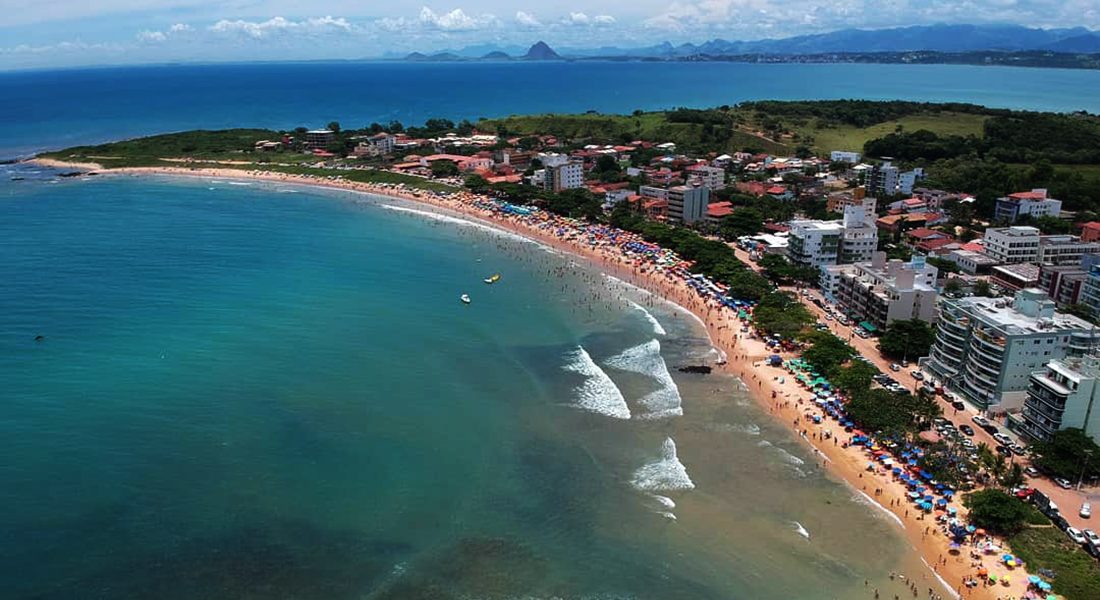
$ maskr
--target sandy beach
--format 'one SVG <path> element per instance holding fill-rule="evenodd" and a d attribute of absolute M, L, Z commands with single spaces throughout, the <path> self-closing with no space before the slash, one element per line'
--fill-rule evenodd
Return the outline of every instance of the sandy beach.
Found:
<path fill-rule="evenodd" d="M 968 545 L 955 555 L 950 552 L 950 542 L 934 515 L 913 509 L 901 484 L 893 480 L 886 468 L 868 471 L 869 455 L 861 448 L 843 444 L 852 437 L 835 420 L 825 419 L 817 425 L 808 417 L 821 411 L 807 399 L 811 396 L 784 368 L 767 366 L 764 360 L 773 353 L 761 340 L 741 331 L 743 326 L 735 312 L 698 293 L 682 276 L 624 252 L 616 243 L 566 231 L 550 219 L 537 220 L 486 208 L 489 199 L 464 191 L 443 194 L 413 190 L 399 185 L 375 185 L 341 180 L 336 175 L 326 178 L 227 168 L 152 167 L 102 170 L 99 165 L 71 163 L 38 159 L 35 163 L 54 168 L 88 170 L 107 177 L 158 175 L 257 180 L 277 183 L 310 185 L 386 196 L 423 204 L 539 241 L 555 249 L 585 258 L 605 272 L 687 309 L 704 324 L 714 346 L 728 358 L 720 368 L 741 378 L 757 402 L 774 417 L 792 429 L 811 449 L 819 466 L 866 496 L 869 510 L 880 511 L 900 528 L 930 568 L 922 573 L 897 574 L 894 589 L 868 590 L 867 598 L 926 598 L 945 595 L 944 586 L 960 597 L 997 599 L 1022 598 L 1026 591 L 1028 573 L 1022 568 L 1008 569 L 996 555 L 972 556 Z M 997 576 L 1011 575 L 1012 585 L 964 587 L 964 579 L 975 576 L 981 566 Z"/>

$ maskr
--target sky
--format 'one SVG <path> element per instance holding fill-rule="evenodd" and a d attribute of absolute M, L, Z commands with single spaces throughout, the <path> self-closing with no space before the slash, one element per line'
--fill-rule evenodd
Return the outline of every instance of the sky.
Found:
<path fill-rule="evenodd" d="M 1100 27 L 1100 2 L 1089 0 L 609 0 L 534 2 L 523 0 L 450 0 L 446 2 L 398 2 L 373 0 L 49 0 L 0 0 L 0 70 L 84 65 L 187 61 L 365 58 L 416 51 L 431 52 L 483 44 L 525 47 L 541 39 L 556 47 L 593 48 L 604 46 L 637 47 L 662 43 L 703 42 L 709 39 L 748 40 L 823 32 L 852 27 L 875 28 L 942 23 L 1010 23 L 1038 27 Z"/>

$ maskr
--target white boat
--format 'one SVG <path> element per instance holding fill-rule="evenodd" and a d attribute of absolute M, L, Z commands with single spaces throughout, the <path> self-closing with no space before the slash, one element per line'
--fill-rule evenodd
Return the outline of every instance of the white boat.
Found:
<path fill-rule="evenodd" d="M 465 304 L 470 304 L 471 300 L 468 294 L 463 294 L 460 296 L 460 300 Z"/>
<path fill-rule="evenodd" d="M 483 280 L 486 284 L 490 284 L 490 285 L 495 283 L 501 279 L 501 275 L 498 273 L 499 274 L 495 274 L 490 277 Z"/>

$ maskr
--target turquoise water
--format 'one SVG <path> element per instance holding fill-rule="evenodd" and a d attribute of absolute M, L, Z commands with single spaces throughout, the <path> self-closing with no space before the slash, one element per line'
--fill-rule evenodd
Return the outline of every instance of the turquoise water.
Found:
<path fill-rule="evenodd" d="M 675 368 L 714 356 L 697 323 L 689 317 L 536 245 L 418 212 L 389 200 L 271 185 L 115 177 L 99 179 L 0 182 L 0 379 L 4 388 L 0 427 L 0 584 L 9 598 L 868 598 L 863 578 L 885 588 L 890 570 L 920 571 L 890 523 L 853 498 L 853 491 L 822 476 L 804 448 L 748 401 L 736 378 L 681 375 Z M 480 280 L 497 271 L 504 279 L 491 287 Z"/>
<path fill-rule="evenodd" d="M 966 102 L 998 107 L 1034 110 L 1100 112 L 1100 71 L 942 65 L 796 64 L 602 62 L 484 63 L 347 62 L 322 62 L 151 66 L 0 73 L 0 158 L 23 156 L 43 150 L 178 130 L 242 127 L 318 127 L 337 119 L 347 128 L 396 120 L 419 124 L 434 116 L 456 120 L 519 114 L 597 111 L 617 113 L 678 107 L 708 107 L 754 100 L 778 100 L 855 98 L 875 100 L 900 99 L 932 102 Z"/>

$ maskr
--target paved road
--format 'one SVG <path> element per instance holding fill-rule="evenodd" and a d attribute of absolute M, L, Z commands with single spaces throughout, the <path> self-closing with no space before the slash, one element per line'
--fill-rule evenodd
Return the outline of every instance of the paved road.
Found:
<path fill-rule="evenodd" d="M 869 359 L 883 372 L 914 392 L 921 383 L 909 373 L 917 368 L 915 356 L 910 361 L 910 365 L 898 372 L 890 371 L 890 365 L 893 361 L 881 355 L 875 338 L 864 339 L 854 334 L 855 323 L 845 327 L 835 320 L 827 320 L 823 309 L 814 304 L 810 299 L 802 296 L 799 288 L 784 288 L 784 290 L 794 293 L 805 306 L 822 322 L 826 323 L 834 334 L 847 341 L 861 355 Z M 1084 488 L 1080 491 L 1062 489 L 1048 478 L 1027 478 L 1027 484 L 1044 493 L 1054 501 L 1069 524 L 1079 529 L 1100 530 L 1100 516 L 1086 519 L 1079 516 L 1079 510 L 1083 501 L 1091 501 L 1094 511 L 1100 511 L 1100 488 Z M 957 426 L 965 423 L 971 425 L 975 431 L 973 438 L 975 444 L 984 442 L 994 449 L 1000 444 L 987 432 L 976 425 L 971 418 L 979 413 L 972 409 L 961 411 L 955 409 L 943 395 L 937 397 L 944 411 L 944 416 Z M 758 264 L 750 260 L 747 252 L 735 247 L 736 256 L 754 271 L 761 271 Z M 1027 458 L 1014 455 L 1011 460 L 1027 467 Z M 812 290 L 810 298 L 824 299 L 819 291 Z M 1002 431 L 1014 438 L 1018 437 L 999 424 Z"/>
<path fill-rule="evenodd" d="M 915 358 L 907 367 L 896 373 L 889 369 L 893 361 L 881 355 L 875 338 L 864 338 L 854 335 L 855 324 L 844 326 L 834 320 L 826 320 L 824 311 L 810 300 L 799 296 L 802 301 L 820 321 L 826 323 L 834 334 L 849 342 L 859 354 L 869 359 L 881 370 L 914 392 L 921 383 L 911 375 L 911 371 L 917 368 Z M 1048 478 L 1027 478 L 1027 484 L 1043 492 L 1059 506 L 1060 511 L 1070 525 L 1079 529 L 1100 529 L 1100 517 L 1089 519 L 1079 517 L 1080 505 L 1087 500 L 1093 503 L 1094 510 L 1100 510 L 1100 489 L 1084 488 L 1080 491 L 1063 489 Z M 971 418 L 980 413 L 972 409 L 961 411 L 954 408 L 943 395 L 936 397 L 941 404 L 945 417 L 957 426 L 966 423 L 974 428 L 975 434 L 972 438 L 975 444 L 983 442 L 993 449 L 1000 445 L 990 434 L 976 425 Z M 1025 467 L 1029 464 L 1026 457 L 1013 456 L 1011 460 Z M 819 291 L 811 291 L 812 297 L 822 298 Z M 1002 431 L 1015 438 L 1003 425 L 999 424 Z"/>

